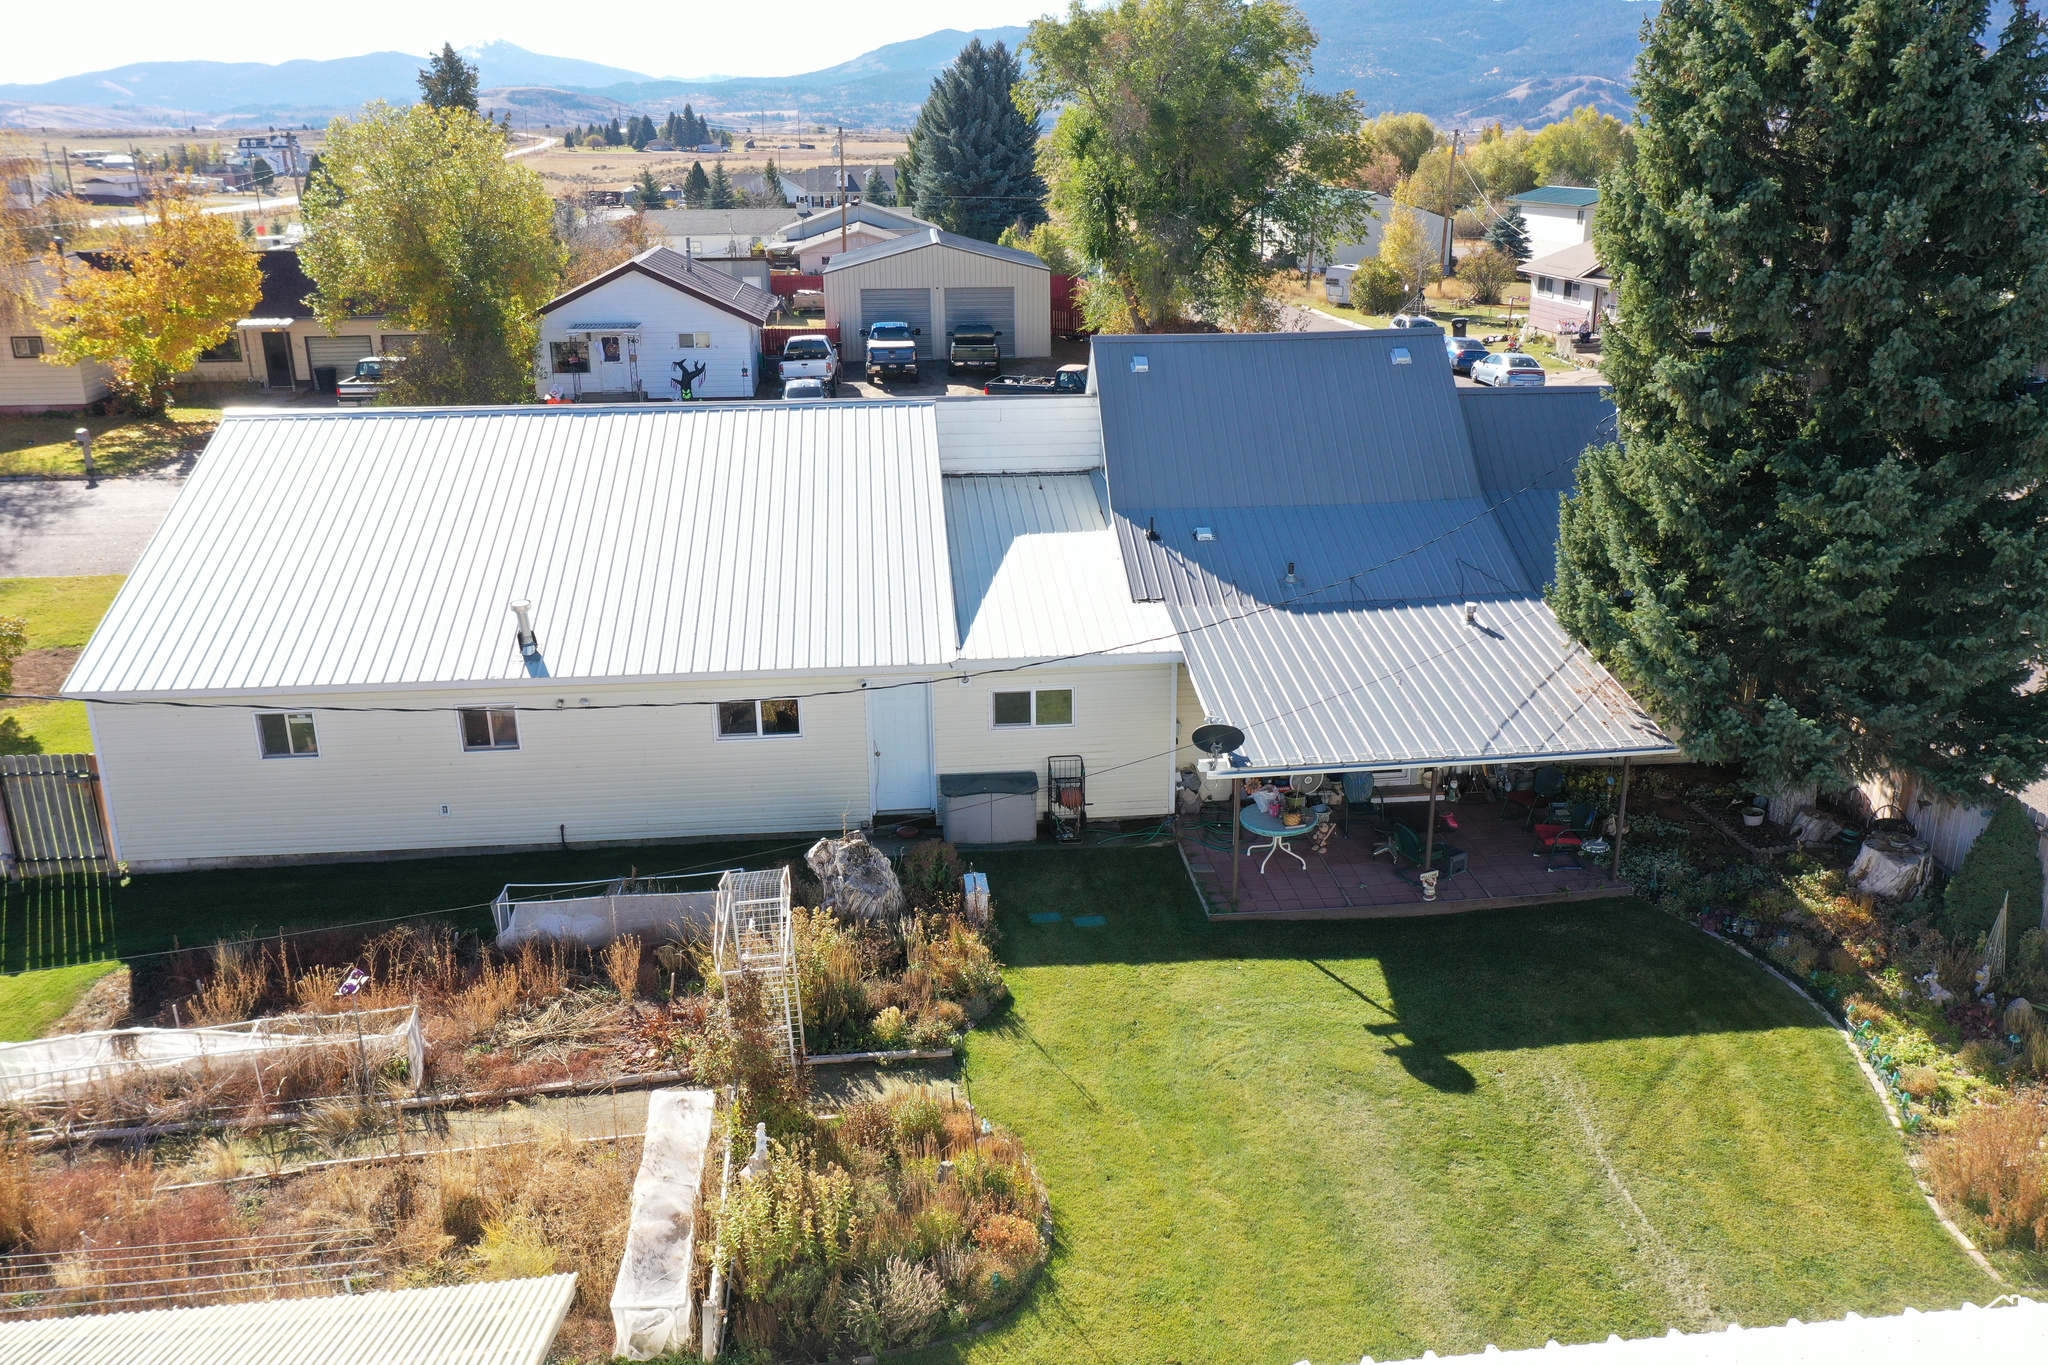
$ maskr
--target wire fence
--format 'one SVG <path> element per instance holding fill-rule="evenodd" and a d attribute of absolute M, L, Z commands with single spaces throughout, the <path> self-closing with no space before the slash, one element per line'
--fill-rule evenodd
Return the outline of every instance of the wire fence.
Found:
<path fill-rule="evenodd" d="M 349 1292 L 375 1287 L 384 1275 L 384 1260 L 372 1230 L 362 1228 L 253 1234 L 248 1236 L 146 1245 L 85 1246 L 69 1251 L 17 1253 L 0 1256 L 0 1320 L 7 1320 Z"/>

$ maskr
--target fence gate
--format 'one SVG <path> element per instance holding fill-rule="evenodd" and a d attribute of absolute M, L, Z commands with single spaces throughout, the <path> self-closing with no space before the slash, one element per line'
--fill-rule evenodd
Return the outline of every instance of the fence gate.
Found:
<path fill-rule="evenodd" d="M 92 754 L 52 755 L 0 755 L 0 856 L 10 877 L 41 876 L 72 870 L 110 871 L 111 867 L 96 760 Z"/>

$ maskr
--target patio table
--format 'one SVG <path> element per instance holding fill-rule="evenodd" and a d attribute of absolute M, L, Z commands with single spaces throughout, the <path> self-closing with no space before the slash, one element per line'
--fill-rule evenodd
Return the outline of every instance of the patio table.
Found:
<path fill-rule="evenodd" d="M 1294 858 L 1306 869 L 1306 859 L 1287 846 L 1287 841 L 1312 832 L 1326 817 L 1314 812 L 1304 812 L 1301 825 L 1285 825 L 1281 816 L 1263 814 L 1256 806 L 1244 807 L 1239 818 L 1243 828 L 1251 834 L 1269 840 L 1267 844 L 1255 844 L 1245 850 L 1245 856 L 1249 857 L 1263 847 L 1267 851 L 1259 869 L 1263 873 L 1275 852 L 1283 852 Z"/>

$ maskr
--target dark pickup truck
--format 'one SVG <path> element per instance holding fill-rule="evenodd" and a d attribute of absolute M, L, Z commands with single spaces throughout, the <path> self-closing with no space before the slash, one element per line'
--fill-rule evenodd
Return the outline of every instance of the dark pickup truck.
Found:
<path fill-rule="evenodd" d="M 994 375 L 1000 372 L 1000 356 L 997 340 L 1001 333 L 988 324 L 964 323 L 949 331 L 948 374 L 956 374 L 963 369 L 981 369 Z"/>
<path fill-rule="evenodd" d="M 1078 364 L 1065 365 L 1053 376 L 999 376 L 990 380 L 983 388 L 984 395 L 1020 394 L 1025 395 L 1077 395 L 1086 393 L 1087 379 L 1087 366 Z"/>

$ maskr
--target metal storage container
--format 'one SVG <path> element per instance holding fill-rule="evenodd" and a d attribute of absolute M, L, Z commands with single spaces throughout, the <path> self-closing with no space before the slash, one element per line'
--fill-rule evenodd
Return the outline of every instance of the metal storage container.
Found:
<path fill-rule="evenodd" d="M 1030 842 L 1036 840 L 1038 776 L 1034 771 L 940 774 L 939 781 L 941 813 L 945 840 L 956 843 L 983 844 Z"/>

